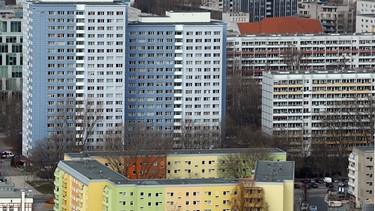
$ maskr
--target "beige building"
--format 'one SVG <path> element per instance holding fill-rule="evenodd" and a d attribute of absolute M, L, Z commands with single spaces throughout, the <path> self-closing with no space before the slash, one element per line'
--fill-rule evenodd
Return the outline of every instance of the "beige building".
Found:
<path fill-rule="evenodd" d="M 298 15 L 303 17 L 320 20 L 322 25 L 323 31 L 327 33 L 353 33 L 355 30 L 355 11 L 350 4 L 345 5 L 323 4 L 315 2 L 300 2 L 298 8 Z"/>
<path fill-rule="evenodd" d="M 354 147 L 352 152 L 349 157 L 348 174 L 349 179 L 348 184 L 349 185 L 348 192 L 351 196 L 351 201 L 354 202 L 356 207 L 360 208 L 369 203 L 373 203 L 374 199 L 374 146 L 366 146 L 362 147 Z"/>
<path fill-rule="evenodd" d="M 286 150 L 289 153 L 301 153 L 305 156 L 309 156 L 314 150 L 325 149 L 336 146 L 339 144 L 351 151 L 352 146 L 369 144 L 372 141 L 374 121 L 369 117 L 373 116 L 373 107 L 369 106 L 369 102 L 373 102 L 373 97 L 375 93 L 375 73 L 362 71 L 314 71 L 301 73 L 297 71 L 291 72 L 264 72 L 262 84 L 262 131 L 270 135 L 277 137 L 283 137 L 284 142 L 288 144 L 290 148 Z"/>

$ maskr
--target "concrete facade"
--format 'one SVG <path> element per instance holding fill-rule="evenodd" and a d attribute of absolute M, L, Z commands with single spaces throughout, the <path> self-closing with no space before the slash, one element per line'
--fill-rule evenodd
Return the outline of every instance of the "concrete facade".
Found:
<path fill-rule="evenodd" d="M 313 71 L 346 70 L 352 71 L 359 70 L 373 71 L 375 67 L 373 64 L 375 47 L 375 35 L 371 34 L 324 34 L 320 35 L 308 34 L 302 35 L 248 35 L 232 36 L 228 37 L 227 50 L 227 73 L 231 74 L 232 71 L 239 71 L 243 77 L 252 77 L 261 83 L 263 71 L 286 71 L 297 70 L 303 72 Z M 300 54 L 301 60 L 297 65 L 290 66 L 284 58 L 284 54 L 292 49 L 296 51 L 295 55 Z"/>
<path fill-rule="evenodd" d="M 217 147 L 221 133 L 224 129 L 225 105 L 225 68 L 226 23 L 211 21 L 209 13 L 180 13 L 168 12 L 166 17 L 139 17 L 137 21 L 128 24 L 126 3 L 103 1 L 92 3 L 86 1 L 67 3 L 51 1 L 24 2 L 24 22 L 23 26 L 25 58 L 23 68 L 23 155 L 29 156 L 36 142 L 54 137 L 73 140 L 77 144 L 88 150 L 103 150 L 103 134 L 124 133 L 124 127 L 136 127 L 147 133 L 161 133 L 176 140 L 175 147 L 185 147 L 178 143 L 187 124 L 189 131 L 199 130 L 211 131 L 216 137 L 211 137 L 212 143 L 208 144 L 207 148 Z"/>
<path fill-rule="evenodd" d="M 280 135 L 284 137 L 291 147 L 288 152 L 301 153 L 306 156 L 309 156 L 312 150 L 312 144 L 322 144 L 333 145 L 338 144 L 337 138 L 349 148 L 358 145 L 363 145 L 370 144 L 372 140 L 374 123 L 370 117 L 366 113 L 371 112 L 372 107 L 367 105 L 371 102 L 375 93 L 374 84 L 375 73 L 359 72 L 349 71 L 345 72 L 333 71 L 314 71 L 307 73 L 301 73 L 295 72 L 264 73 L 262 85 L 262 131 L 268 134 L 276 136 Z"/>
<path fill-rule="evenodd" d="M 351 196 L 351 201 L 355 203 L 356 208 L 361 208 L 365 205 L 369 203 L 373 204 L 374 200 L 374 147 L 372 146 L 368 146 L 364 147 L 354 147 L 352 152 L 349 156 L 348 175 L 349 179 L 348 184 L 349 185 L 348 192 Z"/>

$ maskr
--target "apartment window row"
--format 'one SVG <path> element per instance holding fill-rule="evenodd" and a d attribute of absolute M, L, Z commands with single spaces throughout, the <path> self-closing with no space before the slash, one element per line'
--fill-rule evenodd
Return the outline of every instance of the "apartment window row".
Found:
<path fill-rule="evenodd" d="M 143 31 L 135 32 L 137 31 L 133 31 L 129 32 L 129 35 L 134 36 L 138 36 L 136 35 L 143 36 L 148 35 L 152 36 L 159 35 L 157 36 L 166 35 L 175 35 L 175 32 L 173 31 Z"/>
<path fill-rule="evenodd" d="M 109 16 L 113 16 L 115 13 L 114 11 L 89 11 L 87 14 L 90 16 L 101 16 L 105 15 Z M 122 15 L 125 13 L 122 11 L 116 11 L 116 16 L 117 15 Z"/>

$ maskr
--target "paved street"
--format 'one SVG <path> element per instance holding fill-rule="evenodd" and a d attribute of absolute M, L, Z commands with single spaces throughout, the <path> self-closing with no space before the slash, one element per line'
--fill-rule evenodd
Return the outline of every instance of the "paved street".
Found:
<path fill-rule="evenodd" d="M 312 188 L 307 190 L 307 199 L 309 204 L 317 206 L 318 210 L 321 211 L 358 211 L 361 209 L 357 209 L 351 208 L 349 204 L 345 204 L 341 207 L 335 208 L 329 208 L 327 204 L 324 200 L 324 198 L 327 193 L 327 189 L 329 189 L 324 185 L 326 184 L 319 184 L 319 188 Z M 296 211 L 300 211 L 300 207 L 302 202 L 304 198 L 304 191 L 301 183 L 297 183 L 301 185 L 301 189 L 293 189 L 295 190 L 294 199 L 295 200 L 294 205 L 294 210 Z M 335 183 L 335 188 L 337 188 L 337 183 Z"/>
<path fill-rule="evenodd" d="M 324 196 L 326 195 L 327 191 L 327 189 L 324 184 L 319 184 L 319 186 L 320 187 L 316 188 L 307 189 L 307 199 L 310 205 L 314 205 L 318 207 L 318 210 L 327 210 L 327 205 L 324 200 Z M 303 202 L 304 198 L 304 188 L 303 190 L 302 185 L 303 184 L 297 183 L 301 185 L 301 188 L 299 189 L 295 189 L 295 211 L 299 211 L 300 209 L 301 203 Z"/>
<path fill-rule="evenodd" d="M 52 195 L 45 195 L 39 192 L 34 188 L 27 183 L 25 182 L 28 181 L 37 180 L 40 178 L 35 177 L 32 172 L 25 172 L 24 169 L 20 168 L 16 168 L 11 166 L 11 159 L 0 159 L 0 171 L 3 178 L 10 182 L 14 184 L 16 188 L 24 188 L 32 191 L 34 195 L 34 210 L 43 211 L 49 211 L 54 209 L 47 207 L 46 208 L 44 202 L 48 200 L 51 196 Z M 9 147 L 4 144 L 3 140 L 3 136 L 0 132 L 0 151 L 11 150 Z"/>

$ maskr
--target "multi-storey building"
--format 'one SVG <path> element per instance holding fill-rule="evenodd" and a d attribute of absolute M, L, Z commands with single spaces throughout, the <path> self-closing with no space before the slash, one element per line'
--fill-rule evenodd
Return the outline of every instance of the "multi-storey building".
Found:
<path fill-rule="evenodd" d="M 82 2 L 77 4 L 54 1 L 45 1 L 41 2 L 24 2 L 24 19 L 23 26 L 24 40 L 23 87 L 23 154 L 27 156 L 37 141 L 57 135 L 62 137 L 77 138 L 77 144 L 88 141 L 87 149 L 94 149 L 107 129 L 121 125 L 124 121 L 125 89 L 124 85 L 126 60 L 125 55 L 126 33 L 126 5 L 121 3 L 106 1 L 91 3 Z M 95 130 L 87 129 L 89 123 Z M 77 120 L 74 116 L 80 116 Z M 93 118 L 85 118 L 89 116 Z"/>
<path fill-rule="evenodd" d="M 144 126 L 146 131 L 157 131 L 174 135 L 175 140 L 186 135 L 183 131 L 192 131 L 189 135 L 195 136 L 193 131 L 201 130 L 208 131 L 221 131 L 224 118 L 225 108 L 223 101 L 225 97 L 225 54 L 226 28 L 222 22 L 210 22 L 210 13 L 179 13 L 167 12 L 167 17 L 141 17 L 138 23 L 129 23 L 128 28 L 129 35 L 127 49 L 126 91 L 125 122 L 130 125 L 140 123 Z M 220 137 L 212 137 L 212 143 L 206 147 L 218 146 L 216 140 Z M 175 147 L 182 147 L 177 141 Z"/>
<path fill-rule="evenodd" d="M 129 172 L 124 172 L 128 179 L 147 178 L 187 179 L 196 178 L 218 178 L 229 177 L 225 174 L 229 171 L 223 163 L 229 157 L 235 155 L 237 159 L 241 159 L 244 166 L 251 168 L 246 170 L 246 174 L 249 178 L 254 167 L 246 163 L 250 162 L 254 162 L 254 160 L 250 161 L 248 160 L 251 156 L 246 155 L 257 154 L 255 155 L 263 154 L 275 161 L 286 161 L 286 152 L 277 148 L 273 149 L 267 148 L 268 149 L 225 148 L 220 149 L 212 149 L 206 150 L 202 149 L 180 150 L 173 150 L 162 156 L 160 155 L 155 156 L 151 155 L 149 151 L 141 151 L 137 154 L 136 158 L 132 158 L 128 155 L 118 155 L 121 154 L 116 152 L 117 156 L 124 157 L 115 160 L 122 163 L 129 162 L 129 161 L 135 165 L 123 169 Z M 108 152 L 86 152 L 84 153 L 66 153 L 64 159 L 65 160 L 79 160 L 83 159 L 88 160 L 96 160 L 112 169 L 111 161 L 108 157 Z M 141 175 L 141 171 L 146 174 L 154 171 L 158 174 L 151 177 L 146 175 Z M 151 162 L 156 164 L 153 167 L 146 164 Z M 238 171 L 243 171 L 243 169 L 238 169 Z M 113 166 L 119 166 L 117 164 Z"/>
<path fill-rule="evenodd" d="M 1 31 L 0 40 L 0 100 L 9 97 L 7 96 L 16 95 L 21 98 L 22 84 L 22 59 L 23 61 L 22 52 L 22 36 L 21 27 L 22 17 L 22 13 L 18 13 L 16 9 L 10 9 L 9 14 L 2 14 L 0 17 L 0 33 Z"/>
<path fill-rule="evenodd" d="M 226 13 L 222 13 L 222 21 L 226 22 L 228 24 L 227 27 L 228 32 L 239 33 L 239 31 L 237 23 L 245 22 L 249 22 L 249 18 L 248 13 L 240 12 L 236 13 L 232 12 L 224 12 Z"/>
<path fill-rule="evenodd" d="M 210 10 L 218 11 L 222 11 L 223 7 L 223 0 L 202 0 L 201 7 L 204 8 L 208 8 Z"/>
<path fill-rule="evenodd" d="M 313 147 L 318 145 L 333 146 L 340 144 L 342 147 L 349 148 L 356 145 L 363 145 L 373 143 L 372 138 L 374 134 L 373 107 L 375 92 L 374 86 L 375 82 L 375 73 L 363 71 L 314 71 L 302 73 L 297 72 L 264 72 L 262 84 L 262 131 L 268 134 L 276 136 L 282 135 L 285 140 L 292 148 L 286 151 L 302 153 L 307 156 L 313 151 L 318 149 Z"/>
<path fill-rule="evenodd" d="M 374 146 L 365 146 L 363 147 L 354 147 L 353 152 L 349 155 L 348 174 L 349 181 L 348 182 L 348 195 L 350 193 L 351 201 L 355 203 L 355 207 L 359 208 L 363 207 L 366 203 L 373 203 L 374 197 L 374 162 Z"/>
<path fill-rule="evenodd" d="M 54 137 L 73 140 L 85 149 L 100 150 L 103 146 L 103 136 L 110 130 L 116 130 L 117 134 L 126 125 L 138 124 L 138 129 L 154 133 L 158 132 L 170 135 L 178 140 L 185 122 L 191 131 L 195 129 L 222 132 L 225 107 L 222 99 L 225 95 L 225 76 L 224 71 L 225 61 L 226 24 L 219 22 L 211 22 L 209 13 L 167 13 L 168 17 L 141 17 L 137 23 L 127 23 L 127 5 L 120 2 L 108 1 L 91 2 L 81 1 L 70 3 L 46 0 L 35 2 L 25 2 L 23 29 L 24 36 L 23 115 L 23 154 L 27 155 L 37 141 Z"/>
<path fill-rule="evenodd" d="M 320 20 L 323 28 L 323 31 L 327 33 L 351 33 L 355 32 L 355 25 L 356 21 L 355 12 L 353 5 L 349 4 L 341 5 L 343 4 L 323 4 L 319 2 L 300 2 L 298 8 L 298 16 L 303 17 Z"/>
<path fill-rule="evenodd" d="M 244 12 L 249 14 L 249 22 L 258 22 L 267 17 L 280 17 L 293 16 L 297 14 L 298 0 L 224 0 L 223 5 L 223 12 Z"/>
<path fill-rule="evenodd" d="M 2 209 L 3 210 L 24 211 L 32 211 L 33 209 L 33 193 L 28 191 L 28 190 L 23 189 L 15 188 L 14 184 L 6 181 L 0 183 L 0 205 Z"/>
<path fill-rule="evenodd" d="M 113 171 L 97 161 L 89 160 L 82 161 L 60 161 L 58 167 L 55 172 L 55 188 L 54 192 L 55 200 L 54 210 L 62 210 L 66 209 L 77 210 L 152 210 L 204 210 L 208 211 L 219 210 L 231 210 L 232 205 L 231 201 L 241 193 L 238 189 L 238 179 L 220 179 L 216 178 L 204 179 L 175 179 L 143 180 L 129 180 L 125 177 Z M 252 181 L 246 182 L 245 189 L 250 192 L 242 192 L 241 198 L 243 197 L 247 199 L 246 207 L 253 208 L 259 207 L 259 200 L 262 200 L 262 204 L 267 205 L 269 211 L 283 211 L 291 210 L 293 205 L 294 191 L 293 187 L 294 173 L 294 163 L 290 161 L 286 162 L 277 161 L 279 162 L 264 162 L 256 166 L 259 172 L 254 174 L 256 178 Z M 266 176 L 271 174 L 275 175 L 272 177 Z"/>
<path fill-rule="evenodd" d="M 248 76 L 253 77 L 260 82 L 262 77 L 263 71 L 287 71 L 293 69 L 298 69 L 299 71 L 326 70 L 362 70 L 371 71 L 375 68 L 374 64 L 375 42 L 375 35 L 371 34 L 327 34 L 321 35 L 305 34 L 303 35 L 246 35 L 232 36 L 228 37 L 227 46 L 227 73 L 229 74 L 234 71 L 241 71 L 242 76 Z M 292 65 L 287 63 L 291 61 L 286 58 L 293 58 L 300 61 Z"/>
<path fill-rule="evenodd" d="M 375 12 L 375 2 L 370 0 L 357 0 L 356 5 L 356 31 L 357 33 L 370 32 L 375 32 L 375 20 L 374 16 Z"/>
<path fill-rule="evenodd" d="M 263 18 L 268 17 L 280 17 L 293 16 L 297 14 L 298 2 L 297 0 L 250 0 L 249 3 L 249 18 L 251 22 L 261 21 Z"/>

